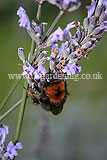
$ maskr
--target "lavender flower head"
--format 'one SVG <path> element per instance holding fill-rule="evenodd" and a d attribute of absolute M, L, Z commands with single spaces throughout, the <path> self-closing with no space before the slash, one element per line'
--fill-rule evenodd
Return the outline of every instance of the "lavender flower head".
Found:
<path fill-rule="evenodd" d="M 8 142 L 10 143 L 7 145 L 6 153 L 5 151 L 4 158 L 10 158 L 11 160 L 16 156 L 18 156 L 17 150 L 20 149 L 24 148 L 23 147 L 21 143 L 20 142 L 16 143 L 16 144 L 15 146 L 12 142 Z"/>
<path fill-rule="evenodd" d="M 22 27 L 26 28 L 31 38 L 38 44 L 40 44 L 41 41 L 44 33 L 45 31 L 45 26 L 48 24 L 44 22 L 42 23 L 40 24 L 42 25 L 40 25 L 35 22 L 33 20 L 31 24 L 30 21 L 26 13 L 26 12 L 23 7 L 19 7 L 18 12 L 17 10 L 17 15 L 20 17 L 19 22 L 19 26 Z"/>
<path fill-rule="evenodd" d="M 61 10 L 71 12 L 79 8 L 81 4 L 80 0 L 34 0 L 38 3 L 41 4 L 47 1 L 49 3 L 55 5 Z"/>
<path fill-rule="evenodd" d="M 58 1 L 56 0 L 47 0 L 48 2 L 54 5 L 55 5 L 60 9 L 64 11 L 72 12 L 73 11 L 79 8 L 81 4 L 80 1 L 81 0 L 62 0 L 64 1 L 60 0 Z"/>
<path fill-rule="evenodd" d="M 22 27 L 27 28 L 25 29 L 29 30 L 31 29 L 30 22 L 30 21 L 27 15 L 25 10 L 21 7 L 20 6 L 17 12 L 17 15 L 20 17 L 19 22 L 20 23 L 19 26 Z"/>

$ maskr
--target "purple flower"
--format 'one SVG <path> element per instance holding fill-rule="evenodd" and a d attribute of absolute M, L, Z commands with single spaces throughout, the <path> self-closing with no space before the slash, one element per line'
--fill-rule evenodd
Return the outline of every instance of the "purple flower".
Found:
<path fill-rule="evenodd" d="M 43 65 L 38 65 L 38 70 L 37 68 L 38 72 L 39 73 L 41 73 L 44 77 L 47 72 L 45 68 L 46 67 L 41 66 Z"/>
<path fill-rule="evenodd" d="M 41 66 L 43 65 L 38 65 L 38 68 L 33 72 L 34 78 L 35 79 L 40 79 L 41 77 L 42 74 L 43 76 L 44 77 L 47 72 L 45 68 L 46 67 Z"/>
<path fill-rule="evenodd" d="M 0 129 L 0 145 L 1 147 L 4 143 L 6 138 L 6 136 L 9 132 L 8 126 L 2 125 Z"/>
<path fill-rule="evenodd" d="M 52 47 L 52 50 L 56 50 L 56 48 L 59 52 L 58 44 L 54 44 Z"/>
<path fill-rule="evenodd" d="M 81 71 L 81 66 L 78 67 L 78 65 L 77 67 L 75 63 L 71 64 L 69 62 L 67 66 L 64 66 L 63 71 L 65 73 L 68 75 L 75 74 L 76 73 L 80 73 Z"/>
<path fill-rule="evenodd" d="M 102 5 L 104 0 L 99 0 L 98 3 L 99 7 L 100 6 Z"/>
<path fill-rule="evenodd" d="M 20 17 L 19 22 L 20 23 L 19 26 L 22 27 L 27 28 L 25 29 L 29 30 L 31 29 L 30 22 L 30 21 L 27 15 L 25 10 L 21 7 L 20 6 L 17 12 L 17 15 Z"/>
<path fill-rule="evenodd" d="M 64 40 L 63 39 L 63 32 L 61 28 L 59 26 L 58 28 L 53 34 L 53 39 L 52 37 L 53 41 L 55 41 L 56 42 Z"/>
<path fill-rule="evenodd" d="M 22 75 L 28 75 L 28 77 L 29 77 L 28 73 L 32 76 L 34 76 L 34 79 L 40 79 L 41 77 L 42 74 L 43 76 L 44 77 L 47 72 L 45 68 L 46 67 L 44 67 L 41 65 L 39 63 L 37 67 L 39 68 L 36 69 L 30 64 L 26 61 L 26 63 L 23 67 L 24 73 L 23 71 Z M 29 78 L 27 79 L 29 80 Z"/>
<path fill-rule="evenodd" d="M 45 46 L 44 44 L 44 48 L 52 46 L 59 41 L 63 41 L 63 37 L 64 35 L 63 31 L 59 26 L 58 28 L 55 32 L 51 34 L 47 40 Z"/>
<path fill-rule="evenodd" d="M 64 35 L 63 35 L 66 40 L 68 39 L 68 37 L 72 38 L 72 33 L 71 35 L 70 29 L 75 27 L 75 23 L 74 25 L 75 22 L 76 21 L 69 23 L 66 28 L 65 28 L 63 32 L 64 32 Z"/>
<path fill-rule="evenodd" d="M 12 142 L 8 142 L 10 143 L 7 145 L 6 153 L 4 155 L 5 158 L 9 158 L 12 159 L 19 154 L 17 152 L 16 150 L 18 149 L 22 149 L 23 147 L 21 143 L 19 142 L 18 144 L 17 142 L 15 146 Z"/>
<path fill-rule="evenodd" d="M 66 25 L 68 26 L 64 29 L 69 30 L 70 30 L 70 29 L 75 27 L 75 21 L 72 22 Z"/>
<path fill-rule="evenodd" d="M 23 71 L 22 75 L 27 75 L 27 71 L 31 76 L 32 74 L 33 73 L 35 69 L 30 65 L 32 64 L 29 64 L 26 60 L 26 62 L 28 66 L 24 65 L 23 67 L 24 73 Z"/>

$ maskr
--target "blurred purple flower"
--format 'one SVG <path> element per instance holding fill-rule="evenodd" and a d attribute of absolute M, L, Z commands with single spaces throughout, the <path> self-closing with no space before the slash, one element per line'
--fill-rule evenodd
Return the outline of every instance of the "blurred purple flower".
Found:
<path fill-rule="evenodd" d="M 16 144 L 15 146 L 12 142 L 8 142 L 10 143 L 7 145 L 6 153 L 4 155 L 5 158 L 9 158 L 12 159 L 19 154 L 17 152 L 16 150 L 18 149 L 22 149 L 23 147 L 21 143 L 20 142 L 16 143 Z"/>

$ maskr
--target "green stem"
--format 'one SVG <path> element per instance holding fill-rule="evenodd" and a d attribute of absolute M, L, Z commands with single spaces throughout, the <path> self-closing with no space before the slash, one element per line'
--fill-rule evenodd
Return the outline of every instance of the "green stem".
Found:
<path fill-rule="evenodd" d="M 15 82 L 12 88 L 3 102 L 0 107 L 0 111 L 2 109 L 8 100 L 9 98 L 12 94 L 20 82 L 23 76 L 21 76 L 21 78 Z"/>
<path fill-rule="evenodd" d="M 16 109 L 16 107 L 20 104 L 22 100 L 19 100 L 17 103 L 6 112 L 1 116 L 0 117 L 0 121 L 1 121 L 9 114 L 15 109 Z"/>
<path fill-rule="evenodd" d="M 17 123 L 16 131 L 14 141 L 14 143 L 17 143 L 19 139 L 22 126 L 23 119 L 24 115 L 25 108 L 27 97 L 27 93 L 25 89 L 23 89 L 22 100 L 19 112 L 19 115 Z M 28 84 L 27 80 L 25 80 L 25 84 L 24 87 L 27 88 L 28 88 Z"/>
<path fill-rule="evenodd" d="M 41 13 L 42 5 L 38 4 L 38 9 L 37 13 L 36 18 L 38 22 L 39 23 L 40 23 Z"/>
<path fill-rule="evenodd" d="M 15 134 L 14 143 L 17 143 L 19 140 L 21 131 L 22 125 L 24 114 L 26 104 L 27 98 L 27 93 L 25 89 L 23 89 L 22 100 L 19 112 L 19 117 L 18 118 L 16 130 Z M 40 21 L 40 17 L 41 9 L 40 5 L 38 5 L 37 18 L 38 21 Z M 33 55 L 34 49 L 34 41 L 32 41 L 31 48 L 30 56 L 31 55 Z M 25 85 L 24 86 L 27 90 L 28 88 L 28 83 L 26 79 L 25 81 Z M 31 61 L 30 59 L 29 61 Z"/>
<path fill-rule="evenodd" d="M 46 41 L 46 40 L 49 36 L 56 25 L 63 14 L 65 12 L 61 10 L 60 11 L 58 15 L 55 19 L 48 31 L 45 36 L 42 42 Z"/>
<path fill-rule="evenodd" d="M 31 64 L 33 62 L 35 58 L 37 53 L 42 49 L 45 42 L 49 36 L 56 25 L 63 14 L 65 12 L 61 10 L 58 14 L 58 15 L 55 19 L 48 31 L 43 39 L 41 44 L 36 50 L 34 53 L 33 57 L 32 55 Z"/>
<path fill-rule="evenodd" d="M 35 42 L 36 41 L 32 40 L 31 45 L 30 56 L 28 60 L 29 60 L 29 63 L 31 63 L 31 61 L 34 51 L 35 46 Z"/>

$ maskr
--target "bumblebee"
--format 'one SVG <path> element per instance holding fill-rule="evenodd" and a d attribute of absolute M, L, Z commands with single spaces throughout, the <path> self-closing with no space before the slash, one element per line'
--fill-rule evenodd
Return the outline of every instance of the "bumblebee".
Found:
<path fill-rule="evenodd" d="M 54 73 L 50 72 L 49 72 L 47 73 L 46 73 L 45 77 L 49 77 L 44 79 L 45 78 L 38 80 L 40 81 L 34 81 L 36 80 L 32 79 L 30 75 L 29 76 L 33 84 L 33 89 L 29 87 L 29 90 L 26 89 L 26 90 L 28 93 L 28 94 L 32 99 L 34 104 L 40 104 L 42 108 L 46 110 L 46 111 L 50 111 L 55 115 L 56 115 L 60 114 L 63 109 L 63 106 L 66 100 L 68 93 L 67 88 L 67 84 L 64 78 L 63 77 L 59 78 L 54 78 L 57 77 Z M 35 96 L 36 94 L 37 91 L 39 94 L 38 98 Z"/>

